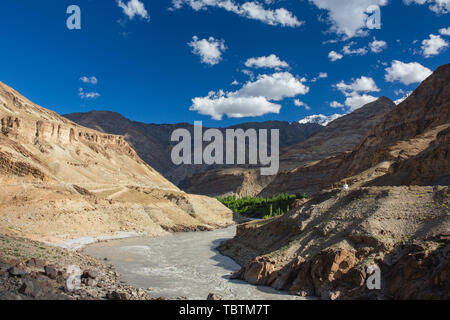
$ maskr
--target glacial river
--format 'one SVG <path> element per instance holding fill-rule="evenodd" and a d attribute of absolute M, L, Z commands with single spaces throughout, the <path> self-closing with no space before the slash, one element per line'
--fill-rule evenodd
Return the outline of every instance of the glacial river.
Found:
<path fill-rule="evenodd" d="M 239 265 L 229 258 L 221 254 L 215 249 L 221 242 L 234 236 L 237 228 L 234 226 L 229 228 L 207 232 L 177 233 L 172 235 L 156 238 L 149 238 L 143 237 L 114 240 L 92 244 L 85 248 L 84 252 L 99 259 L 108 258 L 120 274 L 122 280 L 131 285 L 145 289 L 151 288 L 149 294 L 155 297 L 162 296 L 169 299 L 174 299 L 181 297 L 196 300 L 204 300 L 211 293 L 219 294 L 226 299 L 272 300 L 277 299 L 302 299 L 302 298 L 281 293 L 269 287 L 251 285 L 243 281 L 229 279 L 230 273 L 240 269 Z"/>

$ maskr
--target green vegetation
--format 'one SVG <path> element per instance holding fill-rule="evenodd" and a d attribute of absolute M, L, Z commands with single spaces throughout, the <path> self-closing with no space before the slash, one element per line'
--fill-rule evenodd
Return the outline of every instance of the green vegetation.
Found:
<path fill-rule="evenodd" d="M 267 198 L 259 197 L 247 197 L 237 198 L 233 196 L 221 197 L 217 198 L 220 202 L 236 213 L 252 218 L 260 218 L 267 219 L 287 213 L 290 209 L 295 200 L 308 198 L 306 194 L 298 195 L 281 194 L 279 195 Z"/>

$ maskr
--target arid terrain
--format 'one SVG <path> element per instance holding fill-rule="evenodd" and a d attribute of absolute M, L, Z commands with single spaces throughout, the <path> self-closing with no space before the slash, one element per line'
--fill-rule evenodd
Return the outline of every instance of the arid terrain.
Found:
<path fill-rule="evenodd" d="M 450 258 L 449 254 L 450 218 L 449 204 L 450 146 L 448 138 L 450 122 L 450 64 L 439 68 L 415 90 L 409 98 L 386 114 L 351 151 L 347 152 L 279 174 L 263 193 L 307 191 L 315 196 L 283 216 L 264 221 L 251 222 L 238 226 L 237 236 L 221 245 L 221 250 L 244 266 L 235 276 L 253 283 L 264 284 L 302 295 L 313 295 L 328 299 L 450 299 Z M 381 270 L 381 290 L 368 290 L 365 283 L 372 273 L 368 268 L 375 265 Z"/>
<path fill-rule="evenodd" d="M 281 173 L 272 177 L 260 177 L 257 168 L 241 167 L 203 169 L 196 173 L 187 168 L 175 168 L 187 173 L 179 183 L 185 190 L 208 195 L 234 194 L 251 196 L 306 192 L 310 197 L 305 201 L 298 201 L 287 214 L 272 219 L 252 221 L 238 225 L 236 237 L 220 244 L 219 250 L 243 266 L 231 277 L 303 296 L 315 296 L 324 299 L 450 299 L 450 215 L 449 164 L 450 103 L 450 64 L 439 68 L 397 107 L 384 97 L 332 122 L 317 132 L 309 132 L 297 142 L 289 137 L 289 130 L 306 130 L 304 126 L 285 131 Z M 126 286 L 112 266 L 73 250 L 93 241 L 140 235 L 154 237 L 182 231 L 204 231 L 228 226 L 242 219 L 213 198 L 184 192 L 142 160 L 122 136 L 88 129 L 35 104 L 0 82 L 0 111 L 2 130 L 0 137 L 0 285 L 0 299 L 151 299 L 147 291 Z M 70 265 L 81 266 L 82 280 L 80 289 L 71 292 L 66 286 Z M 381 290 L 370 290 L 365 286 L 375 267 L 381 271 Z M 91 118 L 77 115 L 96 129 Z"/>
<path fill-rule="evenodd" d="M 1 182 L 0 211 L 1 233 L 24 237 L 40 241 L 57 242 L 80 237 L 112 235 L 118 232 L 144 233 L 148 235 L 161 235 L 171 231 L 208 229 L 233 223 L 231 211 L 212 198 L 185 194 L 142 160 L 126 142 L 122 136 L 110 135 L 82 127 L 48 110 L 34 104 L 6 85 L 0 83 L 0 111 L 2 130 L 0 138 L 0 178 Z"/>

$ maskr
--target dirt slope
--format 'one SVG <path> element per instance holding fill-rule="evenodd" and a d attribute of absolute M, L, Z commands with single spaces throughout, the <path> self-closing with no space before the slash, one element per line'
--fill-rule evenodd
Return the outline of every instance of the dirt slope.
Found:
<path fill-rule="evenodd" d="M 232 213 L 214 199 L 185 194 L 142 160 L 121 136 L 106 134 L 80 126 L 51 111 L 38 106 L 4 84 L 0 82 L 0 113 L 1 123 L 0 146 L 0 179 L 1 183 L 0 208 L 0 231 L 39 240 L 54 241 L 75 237 L 111 234 L 120 231 L 145 232 L 151 234 L 163 234 L 170 230 L 186 230 L 205 229 L 232 223 Z"/>
<path fill-rule="evenodd" d="M 450 298 L 450 245 L 440 241 L 441 236 L 450 232 L 450 196 L 448 187 L 372 187 L 349 191 L 336 191 L 320 194 L 301 207 L 281 217 L 263 221 L 250 222 L 238 227 L 237 236 L 221 245 L 220 250 L 239 262 L 244 268 L 234 276 L 255 284 L 267 285 L 301 295 L 314 295 L 325 299 L 386 298 L 406 299 L 413 298 Z M 366 288 L 367 267 L 376 264 L 382 271 L 382 290 L 371 291 Z"/>

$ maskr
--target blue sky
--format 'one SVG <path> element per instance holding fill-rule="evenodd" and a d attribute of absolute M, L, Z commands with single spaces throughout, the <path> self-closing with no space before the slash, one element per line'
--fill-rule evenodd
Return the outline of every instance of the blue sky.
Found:
<path fill-rule="evenodd" d="M 298 121 L 308 116 L 344 114 L 384 94 L 395 101 L 418 86 L 420 81 L 439 66 L 449 62 L 450 22 L 450 0 L 173 0 L 99 0 L 43 1 L 17 0 L 2 2 L 0 29 L 2 48 L 0 52 L 1 80 L 40 105 L 60 113 L 85 112 L 93 109 L 116 111 L 133 120 L 151 123 L 193 122 L 200 119 L 208 126 L 224 126 L 247 121 L 281 120 Z M 66 27 L 67 7 L 74 4 L 81 8 L 81 30 L 70 30 Z M 368 29 L 365 25 L 366 9 L 371 5 L 378 5 L 381 13 L 381 29 Z"/>

